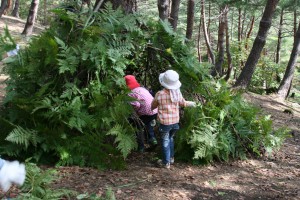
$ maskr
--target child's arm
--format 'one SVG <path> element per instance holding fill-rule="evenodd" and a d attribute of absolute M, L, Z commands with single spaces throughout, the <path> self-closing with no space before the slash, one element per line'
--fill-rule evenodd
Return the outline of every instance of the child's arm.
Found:
<path fill-rule="evenodd" d="M 183 107 L 196 107 L 196 103 L 192 101 L 186 101 L 183 97 L 179 103 L 180 106 Z"/>
<path fill-rule="evenodd" d="M 155 97 L 152 102 L 151 105 L 151 109 L 153 110 L 157 108 L 158 106 L 157 95 L 155 95 Z"/>
<path fill-rule="evenodd" d="M 196 107 L 196 102 L 190 101 L 186 101 L 186 106 L 189 107 Z"/>
<path fill-rule="evenodd" d="M 129 103 L 135 108 L 133 109 L 138 110 L 140 107 L 141 106 L 139 101 L 133 101 Z M 130 93 L 129 96 L 133 98 L 138 99 L 137 95 L 133 94 L 135 93 Z"/>

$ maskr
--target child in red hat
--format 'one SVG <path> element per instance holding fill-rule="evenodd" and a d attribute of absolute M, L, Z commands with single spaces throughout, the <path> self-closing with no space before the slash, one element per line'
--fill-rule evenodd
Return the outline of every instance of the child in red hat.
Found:
<path fill-rule="evenodd" d="M 125 78 L 126 84 L 131 91 L 132 92 L 128 95 L 136 99 L 137 100 L 130 103 L 133 107 L 136 113 L 139 117 L 148 131 L 150 144 L 155 145 L 157 145 L 157 141 L 155 137 L 153 126 L 155 124 L 155 120 L 157 116 L 157 109 L 152 110 L 151 108 L 151 104 L 153 100 L 153 96 L 150 93 L 146 88 L 140 86 L 135 77 L 136 76 L 130 75 L 126 75 Z M 140 127 L 139 133 L 137 134 L 138 146 L 138 151 L 143 152 L 145 147 L 144 145 L 143 132 L 144 128 Z"/>

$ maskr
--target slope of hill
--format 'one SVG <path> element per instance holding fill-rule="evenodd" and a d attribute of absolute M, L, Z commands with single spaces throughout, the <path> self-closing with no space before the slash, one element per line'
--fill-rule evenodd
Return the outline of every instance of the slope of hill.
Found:
<path fill-rule="evenodd" d="M 56 168 L 61 178 L 54 183 L 52 188 L 68 188 L 83 193 L 95 194 L 99 195 L 104 194 L 107 188 L 111 188 L 115 193 L 117 199 L 132 199 L 151 200 L 176 199 L 180 200 L 195 199 L 228 199 L 232 200 L 241 199 L 286 199 L 293 200 L 300 199 L 300 149 L 299 145 L 300 123 L 300 108 L 299 104 L 277 100 L 274 96 L 263 96 L 250 93 L 246 93 L 244 96 L 248 101 L 262 108 L 262 113 L 270 115 L 274 122 L 274 127 L 289 126 L 293 131 L 294 137 L 288 138 L 280 151 L 276 154 L 270 157 L 266 157 L 259 159 L 251 158 L 244 161 L 237 161 L 226 163 L 217 163 L 207 166 L 194 166 L 182 163 L 175 163 L 170 170 L 157 168 L 152 161 L 153 153 L 147 152 L 143 154 L 133 153 L 127 160 L 128 166 L 126 170 L 122 171 L 107 170 L 105 171 L 99 171 L 95 169 L 75 167 L 62 167 Z M 7 20 L 0 18 L 0 31 L 2 31 L 5 23 L 13 35 L 19 38 L 24 26 L 24 22 L 10 18 Z M 0 78 L 0 100 L 5 94 L 3 80 L 9 77 L 1 75 Z M 19 189 L 13 188 L 12 195 L 17 196 Z"/>

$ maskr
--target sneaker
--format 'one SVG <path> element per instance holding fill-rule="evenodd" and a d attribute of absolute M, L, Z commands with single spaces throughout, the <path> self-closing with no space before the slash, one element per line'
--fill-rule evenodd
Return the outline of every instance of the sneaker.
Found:
<path fill-rule="evenodd" d="M 171 157 L 170 160 L 170 164 L 174 164 L 174 157 Z"/>
<path fill-rule="evenodd" d="M 170 169 L 170 163 L 164 164 L 163 163 L 161 159 L 160 158 L 157 162 L 158 167 L 163 168 Z"/>

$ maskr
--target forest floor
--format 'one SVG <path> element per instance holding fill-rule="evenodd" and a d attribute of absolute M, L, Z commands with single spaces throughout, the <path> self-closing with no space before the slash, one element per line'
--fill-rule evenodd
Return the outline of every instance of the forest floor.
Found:
<path fill-rule="evenodd" d="M 70 167 L 62 167 L 56 168 L 61 178 L 54 183 L 52 188 L 62 188 L 74 190 L 81 194 L 85 193 L 101 195 L 105 194 L 107 188 L 111 188 L 115 192 L 116 199 L 141 200 L 199 200 L 203 199 L 222 200 L 229 199 L 227 200 L 282 199 L 295 200 L 300 198 L 300 104 L 287 101 L 280 101 L 274 96 L 259 95 L 251 93 L 245 93 L 244 96 L 247 100 L 257 106 L 261 107 L 262 114 L 271 115 L 273 122 L 275 128 L 286 126 L 293 130 L 294 136 L 287 139 L 279 152 L 270 157 L 256 158 L 250 158 L 247 160 L 232 161 L 227 163 L 216 163 L 212 165 L 202 166 L 195 166 L 188 164 L 176 162 L 170 169 L 157 168 L 152 161 L 155 153 L 147 152 L 142 154 L 138 153 L 132 153 L 127 160 L 128 165 L 126 169 L 122 171 L 108 170 L 100 171 L 92 168 Z M 12 20 L 0 19 L 0 32 L 2 32 L 3 22 L 7 23 L 10 30 L 20 33 L 23 27 L 23 23 L 16 23 Z M 8 76 L 0 75 L 0 100 L 5 95 L 4 90 L 5 86 L 3 82 Z M 15 194 L 17 195 L 18 190 L 14 188 Z M 285 110 L 292 111 L 287 113 Z"/>

